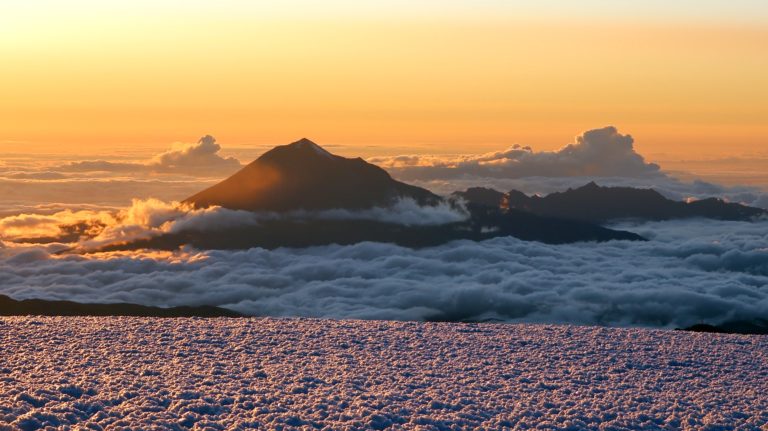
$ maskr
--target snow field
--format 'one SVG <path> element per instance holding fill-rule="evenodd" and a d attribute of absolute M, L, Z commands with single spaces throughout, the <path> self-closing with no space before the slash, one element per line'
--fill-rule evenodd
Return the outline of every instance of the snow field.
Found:
<path fill-rule="evenodd" d="M 184 429 L 205 430 L 263 429 L 268 430 L 338 430 L 393 429 L 415 430 L 582 429 L 768 429 L 768 337 L 704 334 L 658 330 L 511 324 L 467 324 L 297 319 L 218 319 L 56 318 L 0 318 L 0 430 L 71 429 L 110 430 Z"/>

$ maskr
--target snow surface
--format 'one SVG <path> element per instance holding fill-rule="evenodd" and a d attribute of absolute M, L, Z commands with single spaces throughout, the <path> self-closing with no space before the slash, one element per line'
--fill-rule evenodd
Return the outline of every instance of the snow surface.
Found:
<path fill-rule="evenodd" d="M 768 337 L 702 334 L 655 330 L 567 326 L 263 319 L 24 318 L 0 318 L 0 429 L 196 429 L 344 430 L 375 429 L 435 430 L 496 429 L 760 429 L 768 424 Z"/>

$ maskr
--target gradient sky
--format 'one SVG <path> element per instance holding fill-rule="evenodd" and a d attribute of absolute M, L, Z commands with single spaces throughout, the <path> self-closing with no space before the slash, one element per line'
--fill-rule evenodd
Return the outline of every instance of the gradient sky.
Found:
<path fill-rule="evenodd" d="M 304 135 L 324 144 L 355 145 L 363 155 L 426 152 L 482 152 L 520 143 L 544 150 L 560 147 L 582 131 L 611 124 L 636 137 L 638 152 L 675 159 L 766 154 L 768 145 L 768 7 L 764 1 L 606 1 L 314 1 L 94 1 L 17 0 L 0 3 L 0 152 L 48 151 L 78 153 L 106 153 L 125 146 L 164 148 L 172 141 L 194 141 L 206 132 L 215 135 L 226 148 L 288 143 Z"/>

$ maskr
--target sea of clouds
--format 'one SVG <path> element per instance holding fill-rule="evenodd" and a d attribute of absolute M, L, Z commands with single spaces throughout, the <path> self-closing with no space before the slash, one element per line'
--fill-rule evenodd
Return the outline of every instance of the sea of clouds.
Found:
<path fill-rule="evenodd" d="M 211 251 L 181 250 L 177 252 L 107 253 L 84 255 L 56 255 L 56 245 L 0 248 L 0 293 L 17 298 L 65 299 L 83 302 L 128 302 L 162 306 L 210 304 L 256 315 L 409 320 L 498 320 L 512 322 L 553 322 L 629 326 L 678 327 L 702 322 L 715 323 L 736 319 L 764 318 L 768 313 L 768 221 L 732 222 L 689 220 L 618 226 L 650 238 L 647 242 L 622 241 L 552 245 L 501 237 L 483 242 L 461 241 L 418 250 L 380 243 L 275 250 Z"/>
<path fill-rule="evenodd" d="M 59 210 L 28 212 L 0 217 L 0 241 L 5 240 L 6 256 L 10 253 L 21 253 L 27 246 L 47 242 L 49 250 L 86 252 L 94 251 L 103 246 L 125 243 L 157 236 L 192 231 L 202 231 L 213 232 L 240 227 L 256 226 L 266 221 L 285 219 L 301 221 L 318 220 L 365 220 L 409 226 L 438 225 L 462 221 L 468 218 L 468 212 L 462 207 L 445 201 L 433 206 L 421 206 L 415 200 L 407 198 L 399 200 L 387 207 L 375 207 L 362 210 L 332 209 L 315 211 L 297 210 L 279 213 L 266 211 L 256 212 L 228 209 L 220 207 L 195 208 L 191 205 L 178 202 L 167 202 L 156 199 L 134 199 L 131 206 L 117 209 L 89 208 L 67 208 Z"/>
<path fill-rule="evenodd" d="M 0 293 L 17 298 L 65 299 L 83 302 L 128 302 L 160 306 L 213 304 L 256 315 L 411 320 L 496 320 L 514 322 L 556 322 L 634 326 L 670 327 L 768 317 L 768 221 L 730 222 L 707 220 L 685 220 L 613 226 L 648 237 L 648 242 L 623 241 L 551 245 L 503 237 L 481 242 L 462 241 L 417 250 L 381 243 L 276 250 L 208 251 L 197 250 L 89 253 L 102 245 L 188 230 L 211 230 L 254 224 L 286 215 L 225 210 L 221 208 L 194 209 L 175 202 L 212 183 L 214 171 L 222 175 L 241 166 L 238 161 L 218 155 L 220 148 L 211 137 L 204 137 L 198 143 L 179 146 L 143 162 L 75 162 L 42 170 L 7 162 L 0 163 Z M 472 186 L 491 186 L 503 191 L 515 189 L 530 193 L 547 193 L 596 181 L 602 185 L 653 187 L 672 199 L 716 196 L 767 208 L 766 193 L 753 187 L 725 187 L 701 181 L 686 182 L 676 179 L 635 153 L 632 137 L 609 127 L 583 133 L 574 143 L 554 152 L 538 152 L 519 146 L 503 152 L 452 157 L 404 156 L 369 160 L 385 166 L 394 176 L 445 194 Z M 294 218 L 364 219 L 414 225 L 450 223 L 464 219 L 467 214 L 450 206 L 422 207 L 411 201 L 402 201 L 392 208 L 354 211 L 297 212 L 287 215 Z"/>

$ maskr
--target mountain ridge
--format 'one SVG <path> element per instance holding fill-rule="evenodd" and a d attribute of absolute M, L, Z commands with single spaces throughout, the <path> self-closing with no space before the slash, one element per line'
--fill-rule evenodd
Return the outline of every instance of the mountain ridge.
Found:
<path fill-rule="evenodd" d="M 51 316 L 124 316 L 147 317 L 243 317 L 243 315 L 235 311 L 214 306 L 205 305 L 199 306 L 182 306 L 165 308 L 126 303 L 84 303 L 60 300 L 30 299 L 17 300 L 5 295 L 0 295 L 0 316 L 23 316 L 28 315 Z"/>
<path fill-rule="evenodd" d="M 290 144 L 275 147 L 225 180 L 187 198 L 183 201 L 198 208 L 216 205 L 233 210 L 266 211 L 317 210 L 343 208 L 348 209 L 368 209 L 374 207 L 392 205 L 397 199 L 410 198 L 422 205 L 432 205 L 439 202 L 440 198 L 428 190 L 394 180 L 385 170 L 360 158 L 351 159 L 332 154 L 307 138 L 303 138 Z"/>
<path fill-rule="evenodd" d="M 276 215 L 253 225 L 194 228 L 100 248 L 105 251 L 144 248 L 174 250 L 186 245 L 204 249 L 229 249 L 303 247 L 333 244 L 352 244 L 367 241 L 392 243 L 413 248 L 434 246 L 457 240 L 481 241 L 501 236 L 511 236 L 521 239 L 557 244 L 585 241 L 640 240 L 645 238 L 633 233 L 615 230 L 582 221 L 539 216 L 528 212 L 473 205 L 464 206 L 453 200 L 440 197 L 425 189 L 394 180 L 385 170 L 360 158 L 351 159 L 332 154 L 310 140 L 304 138 L 291 144 L 275 147 L 227 179 L 188 198 L 185 202 L 198 208 L 216 205 L 232 210 L 267 211 Z M 341 209 L 353 212 L 376 207 L 385 211 L 400 199 L 411 199 L 421 206 L 445 205 L 465 215 L 461 220 L 439 224 L 410 225 L 387 219 L 328 219 L 296 216 L 297 212 L 303 214 L 333 209 Z"/>
<path fill-rule="evenodd" d="M 454 196 L 478 204 L 499 207 L 503 209 L 523 211 L 542 216 L 584 221 L 594 223 L 605 223 L 611 221 L 626 219 L 638 219 L 654 221 L 700 217 L 722 220 L 739 221 L 747 221 L 768 214 L 765 210 L 734 203 L 726 202 L 717 198 L 709 198 L 687 202 L 668 199 L 655 190 L 651 189 L 627 187 L 610 187 L 600 186 L 593 181 L 583 186 L 549 194 L 545 196 L 529 196 L 516 190 L 505 193 L 482 187 L 470 188 L 463 192 L 455 192 Z"/>

